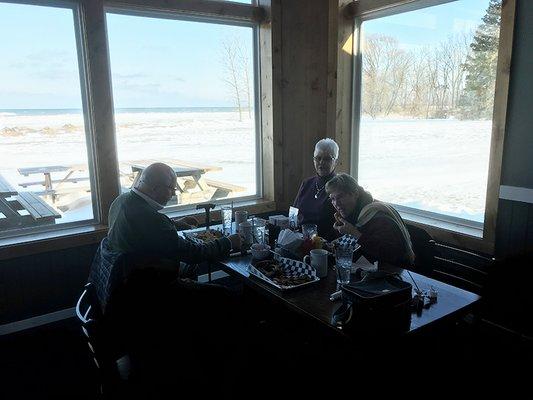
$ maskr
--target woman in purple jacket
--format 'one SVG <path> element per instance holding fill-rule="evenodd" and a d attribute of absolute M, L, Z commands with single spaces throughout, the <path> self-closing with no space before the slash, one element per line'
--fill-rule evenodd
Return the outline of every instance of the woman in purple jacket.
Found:
<path fill-rule="evenodd" d="M 339 147 L 335 141 L 329 138 L 320 140 L 316 143 L 314 153 L 314 166 L 316 171 L 315 175 L 304 180 L 301 185 L 293 205 L 299 209 L 299 224 L 312 223 L 317 225 L 319 235 L 327 240 L 331 240 L 337 237 L 338 233 L 333 228 L 335 211 L 327 194 L 325 188 L 326 183 L 334 176 L 339 152 Z"/>

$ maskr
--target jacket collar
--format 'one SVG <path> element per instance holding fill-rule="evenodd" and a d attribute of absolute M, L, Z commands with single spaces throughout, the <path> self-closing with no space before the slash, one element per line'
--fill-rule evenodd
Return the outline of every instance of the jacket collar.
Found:
<path fill-rule="evenodd" d="M 147 195 L 135 188 L 132 188 L 132 192 L 139 196 L 140 197 L 147 202 L 150 207 L 157 211 L 158 211 L 164 208 L 164 206 L 154 200 Z"/>

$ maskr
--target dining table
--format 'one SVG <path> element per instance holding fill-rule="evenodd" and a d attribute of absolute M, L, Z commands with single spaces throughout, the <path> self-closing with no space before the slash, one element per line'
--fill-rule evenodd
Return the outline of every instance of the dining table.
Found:
<path fill-rule="evenodd" d="M 330 265 L 327 275 L 318 281 L 298 288 L 282 290 L 253 275 L 250 271 L 250 266 L 253 260 L 250 254 L 241 255 L 236 254 L 215 263 L 214 269 L 219 269 L 240 280 L 248 288 L 278 303 L 299 314 L 318 322 L 322 326 L 343 335 L 351 335 L 354 330 L 348 330 L 333 320 L 334 313 L 342 305 L 342 298 L 330 300 L 331 295 L 338 291 L 335 267 Z M 425 330 L 452 323 L 474 309 L 482 297 L 478 295 L 406 269 L 395 268 L 394 272 L 403 280 L 412 284 L 414 294 L 415 289 L 425 292 L 432 291 L 437 294 L 437 300 L 419 310 L 413 309 L 405 327 L 401 333 L 403 335 L 411 335 Z"/>

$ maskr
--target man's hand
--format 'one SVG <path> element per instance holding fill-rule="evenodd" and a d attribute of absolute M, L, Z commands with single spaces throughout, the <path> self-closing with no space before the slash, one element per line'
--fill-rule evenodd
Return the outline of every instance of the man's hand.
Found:
<path fill-rule="evenodd" d="M 241 238 L 239 234 L 233 234 L 226 237 L 231 241 L 231 244 L 232 250 L 237 251 L 239 251 L 241 248 L 242 243 L 241 242 Z"/>
<path fill-rule="evenodd" d="M 340 234 L 348 234 L 357 237 L 361 236 L 359 231 L 354 225 L 350 223 L 342 217 L 341 218 L 340 214 L 336 213 L 335 216 L 336 221 L 335 222 L 333 226 Z"/>
<path fill-rule="evenodd" d="M 187 216 L 174 221 L 175 227 L 179 230 L 190 229 L 198 227 L 199 224 L 195 217 L 191 216 Z"/>

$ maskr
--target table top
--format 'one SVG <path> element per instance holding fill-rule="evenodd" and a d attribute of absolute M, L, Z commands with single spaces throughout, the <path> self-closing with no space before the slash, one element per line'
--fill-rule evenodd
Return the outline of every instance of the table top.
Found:
<path fill-rule="evenodd" d="M 43 174 L 55 172 L 74 171 L 81 171 L 86 170 L 87 166 L 83 164 L 77 164 L 75 165 L 55 165 L 35 167 L 19 168 L 16 170 L 22 175 L 27 176 L 32 174 L 36 174 L 43 173 Z"/>
<path fill-rule="evenodd" d="M 0 195 L 3 197 L 10 197 L 10 196 L 18 194 L 18 190 L 17 192 L 10 183 L 1 175 L 0 176 Z"/>
<path fill-rule="evenodd" d="M 175 159 L 168 159 L 156 160 L 149 159 L 145 160 L 138 160 L 126 163 L 130 165 L 133 171 L 141 171 L 149 165 L 156 162 L 163 162 L 170 166 L 176 173 L 177 177 L 181 177 L 188 176 L 205 174 L 206 172 L 213 171 L 218 171 L 223 169 L 220 167 L 197 164 Z"/>
<path fill-rule="evenodd" d="M 251 255 L 232 257 L 217 263 L 225 272 L 241 278 L 245 284 L 267 296 L 284 304 L 295 311 L 315 319 L 331 329 L 340 330 L 331 321 L 333 314 L 342 302 L 339 300 L 334 302 L 329 300 L 330 295 L 336 291 L 336 275 L 333 269 L 329 267 L 327 277 L 305 287 L 282 291 L 250 275 L 248 268 L 251 261 Z M 432 286 L 438 290 L 438 301 L 423 309 L 420 313 L 412 312 L 409 328 L 405 333 L 419 332 L 423 329 L 455 318 L 471 309 L 480 298 L 478 295 L 407 270 L 400 270 L 402 279 L 414 285 L 413 279 L 421 290 L 428 290 Z"/>

